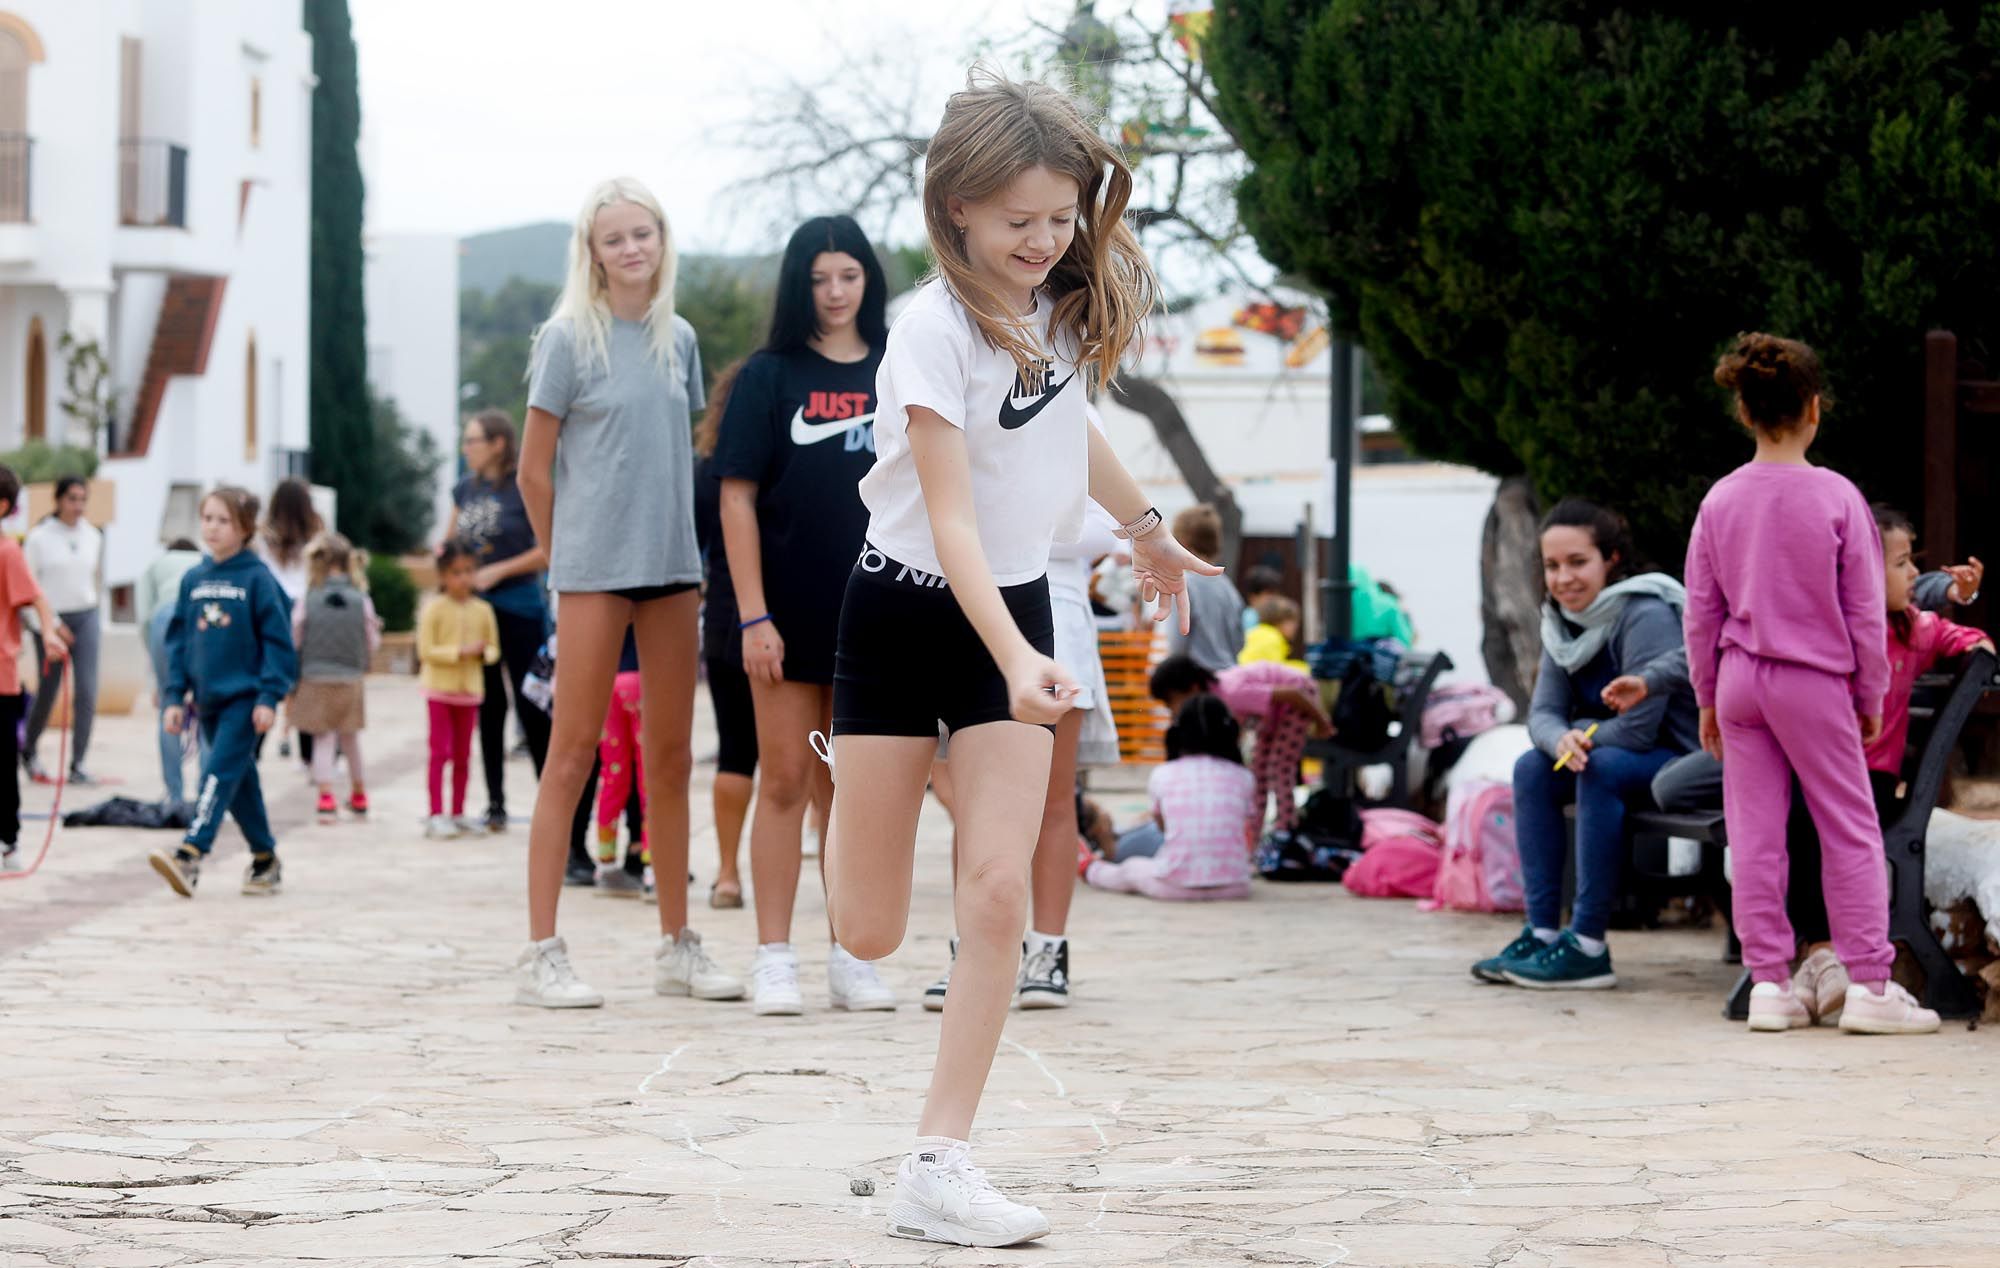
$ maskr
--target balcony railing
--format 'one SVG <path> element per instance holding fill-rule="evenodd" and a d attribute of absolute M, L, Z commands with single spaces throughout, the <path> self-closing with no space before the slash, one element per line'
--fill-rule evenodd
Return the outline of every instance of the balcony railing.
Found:
<path fill-rule="evenodd" d="M 31 218 L 31 177 L 33 138 L 23 133 L 0 133 L 0 223 L 28 223 Z"/>
<path fill-rule="evenodd" d="M 129 138 L 120 141 L 120 223 L 126 226 L 186 228 L 186 179 L 188 150 L 183 146 L 157 139 Z"/>

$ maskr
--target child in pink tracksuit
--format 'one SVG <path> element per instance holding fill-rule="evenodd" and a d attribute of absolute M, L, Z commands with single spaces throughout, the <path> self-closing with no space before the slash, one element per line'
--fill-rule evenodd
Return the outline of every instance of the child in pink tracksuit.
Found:
<path fill-rule="evenodd" d="M 1309 736 L 1331 734 L 1332 722 L 1319 703 L 1317 687 L 1310 675 L 1278 662 L 1265 661 L 1229 667 L 1215 674 L 1183 654 L 1164 659 L 1149 675 L 1149 693 L 1177 715 L 1185 701 L 1199 694 L 1213 693 L 1223 701 L 1240 724 L 1255 726 L 1257 738 L 1249 766 L 1257 787 L 1248 820 L 1252 836 L 1261 835 L 1266 805 L 1275 799 L 1274 826 L 1280 831 L 1294 828 L 1297 815 L 1295 791 L 1299 782 L 1299 763 Z"/>
<path fill-rule="evenodd" d="M 1796 773 L 1820 831 L 1824 898 L 1835 949 L 1851 980 L 1840 1026 L 1848 1032 L 1898 1034 L 1935 1032 L 1940 1020 L 1889 979 L 1895 952 L 1888 938 L 1888 898 L 1883 841 L 1870 790 L 1864 747 L 1883 736 L 1884 698 L 1890 684 L 1882 545 L 1871 509 L 1852 483 L 1804 458 L 1819 428 L 1825 382 L 1818 356 L 1805 344 L 1764 334 L 1748 334 L 1719 362 L 1715 381 L 1736 394 L 1739 418 L 1756 433 L 1757 458 L 1718 482 L 1704 500 L 1688 547 L 1685 629 L 1703 746 L 1723 762 L 1725 815 L 1733 858 L 1733 916 L 1753 980 L 1749 1027 L 1762 1032 L 1812 1025 L 1811 1014 L 1792 989 L 1790 963 L 1796 944 L 1785 906 L 1790 779 Z"/>

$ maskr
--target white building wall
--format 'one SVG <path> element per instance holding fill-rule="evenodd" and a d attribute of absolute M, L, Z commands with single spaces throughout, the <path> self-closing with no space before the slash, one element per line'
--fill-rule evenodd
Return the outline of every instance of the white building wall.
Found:
<path fill-rule="evenodd" d="M 459 242 L 450 235 L 371 233 L 367 240 L 365 284 L 370 381 L 377 394 L 395 401 L 406 420 L 433 436 L 444 459 L 433 494 L 436 510 L 434 534 L 441 533 L 450 512 L 450 490 L 456 471 L 459 429 Z"/>

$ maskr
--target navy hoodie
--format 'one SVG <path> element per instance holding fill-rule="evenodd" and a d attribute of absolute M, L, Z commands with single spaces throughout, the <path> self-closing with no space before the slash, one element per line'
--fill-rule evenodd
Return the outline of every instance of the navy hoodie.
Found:
<path fill-rule="evenodd" d="M 291 692 L 297 678 L 297 661 L 292 639 L 291 605 L 276 578 L 254 553 L 246 549 L 220 562 L 207 558 L 184 576 L 166 635 L 167 663 L 166 701 L 181 702 L 192 688 L 198 707 L 207 711 L 252 694 L 259 705 L 274 706 Z"/>

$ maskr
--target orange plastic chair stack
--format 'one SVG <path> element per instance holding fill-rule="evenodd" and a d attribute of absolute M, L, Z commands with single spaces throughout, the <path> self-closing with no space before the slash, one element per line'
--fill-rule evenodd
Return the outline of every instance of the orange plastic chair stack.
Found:
<path fill-rule="evenodd" d="M 1157 763 L 1165 761 L 1164 734 L 1169 718 L 1165 709 L 1149 698 L 1148 679 L 1152 668 L 1163 656 L 1164 642 L 1153 629 L 1132 632 L 1100 631 L 1099 646 L 1110 704 L 1118 736 L 1121 762 L 1133 763 Z"/>

